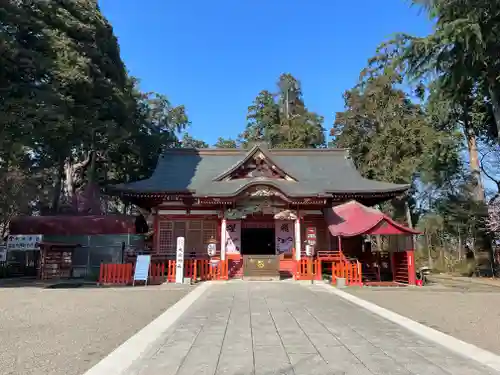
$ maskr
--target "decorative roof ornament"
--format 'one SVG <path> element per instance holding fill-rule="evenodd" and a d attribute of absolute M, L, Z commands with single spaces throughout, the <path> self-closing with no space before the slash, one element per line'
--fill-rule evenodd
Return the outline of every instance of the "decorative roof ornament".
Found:
<path fill-rule="evenodd" d="M 298 217 L 296 211 L 290 210 L 284 210 L 274 215 L 274 219 L 277 220 L 296 220 Z"/>
<path fill-rule="evenodd" d="M 241 160 L 234 164 L 228 169 L 214 178 L 213 182 L 229 181 L 234 179 L 247 178 L 265 177 L 273 179 L 283 179 L 289 181 L 298 181 L 276 163 L 276 161 L 272 160 L 272 156 L 266 145 L 259 143 L 255 143 Z"/>
<path fill-rule="evenodd" d="M 223 215 L 225 219 L 232 220 L 246 219 L 247 215 L 262 211 L 260 205 L 249 205 L 247 206 L 236 208 L 226 210 Z"/>
<path fill-rule="evenodd" d="M 276 190 L 271 188 L 267 186 L 257 186 L 254 191 L 250 192 L 250 197 L 271 197 L 276 195 Z"/>

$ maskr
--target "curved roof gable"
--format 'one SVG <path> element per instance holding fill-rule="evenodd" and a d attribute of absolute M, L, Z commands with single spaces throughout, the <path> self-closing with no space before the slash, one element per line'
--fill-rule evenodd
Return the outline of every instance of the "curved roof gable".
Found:
<path fill-rule="evenodd" d="M 325 216 L 329 231 L 333 236 L 350 237 L 366 234 L 371 235 L 411 235 L 421 233 L 396 222 L 379 210 L 365 206 L 355 200 L 330 208 L 324 210 Z"/>
<path fill-rule="evenodd" d="M 259 159 L 268 164 L 272 170 L 276 171 L 281 178 L 290 181 L 296 181 L 298 180 L 288 173 L 275 162 L 272 157 L 268 151 L 266 146 L 262 144 L 256 144 L 249 150 L 245 157 L 230 168 L 217 176 L 214 180 L 220 182 L 230 178 L 234 174 L 241 168 L 244 168 L 245 165 Z"/>

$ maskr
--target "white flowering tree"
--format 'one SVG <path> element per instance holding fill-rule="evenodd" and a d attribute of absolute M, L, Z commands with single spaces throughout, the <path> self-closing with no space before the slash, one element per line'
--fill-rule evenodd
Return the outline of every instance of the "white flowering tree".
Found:
<path fill-rule="evenodd" d="M 500 199 L 497 199 L 497 200 L 491 203 L 489 207 L 489 209 L 488 228 L 494 233 L 499 234 L 500 232 Z"/>

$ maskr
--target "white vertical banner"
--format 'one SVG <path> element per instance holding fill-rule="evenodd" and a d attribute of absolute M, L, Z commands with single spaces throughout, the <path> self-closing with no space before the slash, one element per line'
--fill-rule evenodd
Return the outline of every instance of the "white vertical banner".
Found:
<path fill-rule="evenodd" d="M 176 250 L 176 269 L 175 282 L 179 284 L 182 284 L 184 280 L 184 256 L 185 242 L 185 238 L 183 237 L 177 237 Z"/>
<path fill-rule="evenodd" d="M 221 234 L 220 232 L 221 239 L 220 254 L 221 260 L 225 260 L 226 258 L 226 247 L 227 229 L 226 224 L 227 226 L 227 221 L 224 217 L 221 221 Z"/>
<path fill-rule="evenodd" d="M 295 259 L 300 261 L 301 257 L 301 249 L 302 245 L 301 240 L 301 225 L 300 220 L 301 219 L 297 218 L 294 223 L 295 241 Z"/>
<path fill-rule="evenodd" d="M 241 245 L 241 220 L 229 220 L 226 222 L 226 226 L 225 247 L 226 253 L 231 254 L 240 253 Z"/>
<path fill-rule="evenodd" d="M 293 249 L 294 243 L 294 222 L 290 220 L 275 220 L 275 242 L 276 254 L 291 254 Z"/>

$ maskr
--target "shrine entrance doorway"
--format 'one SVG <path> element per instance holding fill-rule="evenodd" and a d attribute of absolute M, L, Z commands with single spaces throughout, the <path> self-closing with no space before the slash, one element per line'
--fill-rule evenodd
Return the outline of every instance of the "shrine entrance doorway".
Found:
<path fill-rule="evenodd" d="M 275 228 L 241 228 L 241 255 L 276 255 L 275 244 Z"/>
<path fill-rule="evenodd" d="M 276 254 L 275 243 L 275 232 L 274 228 L 242 228 L 241 252 L 243 256 L 243 275 L 245 279 L 254 280 L 262 280 L 279 279 L 279 260 Z"/>

